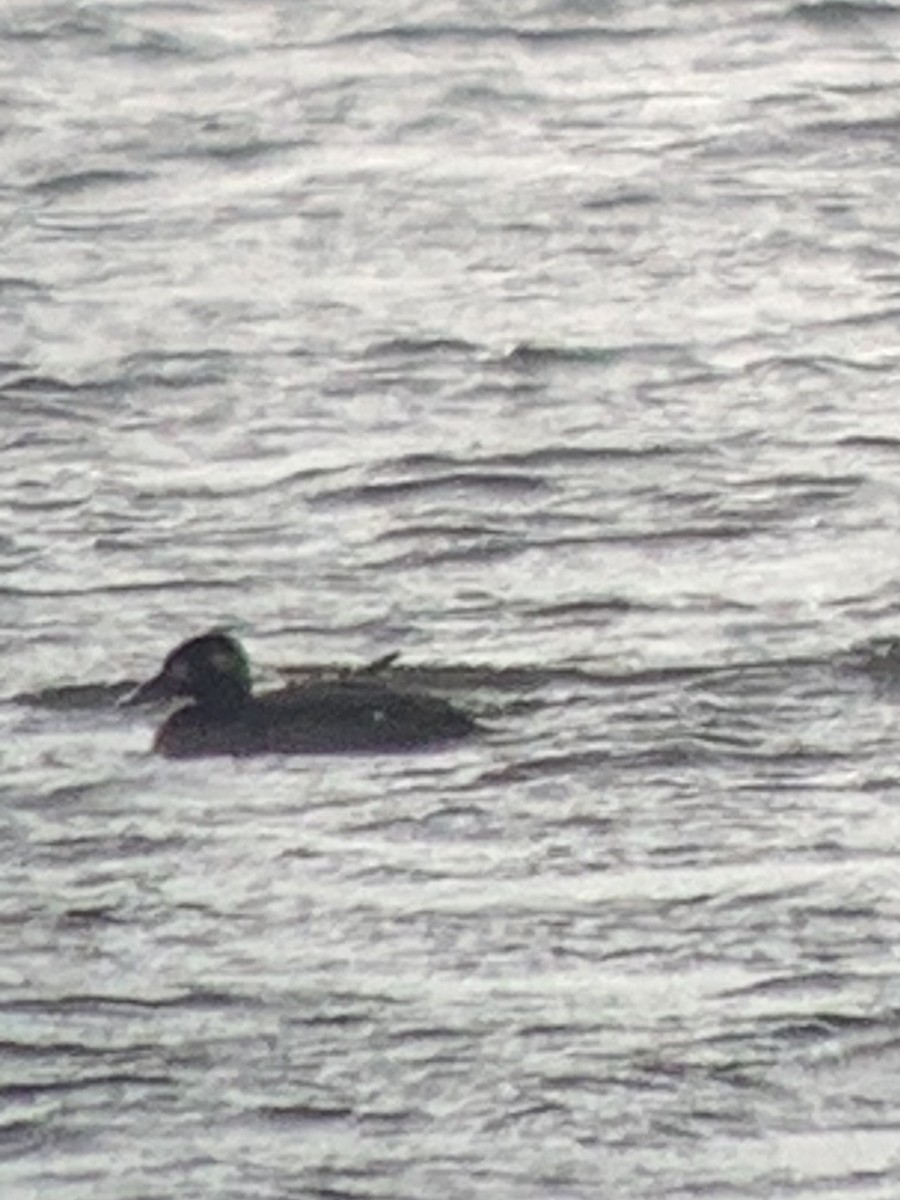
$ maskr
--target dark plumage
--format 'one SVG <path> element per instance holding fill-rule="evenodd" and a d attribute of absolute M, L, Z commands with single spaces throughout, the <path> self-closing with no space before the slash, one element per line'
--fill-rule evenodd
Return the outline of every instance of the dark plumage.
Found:
<path fill-rule="evenodd" d="M 352 676 L 294 686 L 255 697 L 252 693 L 248 660 L 237 639 L 222 633 L 212 633 L 186 641 L 169 654 L 158 674 L 131 694 L 123 703 L 136 704 L 173 697 L 188 697 L 189 703 L 175 711 L 157 732 L 153 749 L 171 758 L 223 755 L 243 756 L 268 753 L 326 753 L 409 750 L 461 739 L 477 731 L 475 720 L 439 697 L 400 690 L 369 676 Z"/>

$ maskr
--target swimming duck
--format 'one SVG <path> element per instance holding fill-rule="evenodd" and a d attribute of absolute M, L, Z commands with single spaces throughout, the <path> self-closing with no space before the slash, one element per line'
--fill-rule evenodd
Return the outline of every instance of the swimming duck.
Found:
<path fill-rule="evenodd" d="M 316 681 L 253 696 L 249 662 L 241 644 L 233 636 L 215 631 L 183 642 L 167 656 L 159 673 L 121 702 L 130 705 L 183 696 L 191 701 L 171 714 L 155 735 L 154 750 L 167 757 L 180 758 L 219 755 L 243 756 L 268 753 L 319 753 L 408 750 L 460 739 L 477 731 L 476 720 L 437 696 L 401 691 L 365 674 Z"/>

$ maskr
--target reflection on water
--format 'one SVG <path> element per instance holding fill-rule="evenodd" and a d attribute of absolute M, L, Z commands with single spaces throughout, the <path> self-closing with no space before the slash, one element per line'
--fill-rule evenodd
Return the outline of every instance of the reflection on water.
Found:
<path fill-rule="evenodd" d="M 555 4 L 520 13 L 277 5 L 61 7 L 17 0 L 0 17 L 9 131 L 0 146 L 4 219 L 0 559 L 4 648 L 0 1000 L 3 1196 L 404 1197 L 886 1196 L 896 1191 L 897 697 L 895 307 L 893 276 L 895 75 L 889 10 L 862 5 L 663 5 L 638 13 Z M 228 626 L 251 646 L 261 688 L 359 670 L 447 696 L 480 714 L 485 735 L 429 754 L 162 762 L 148 752 L 160 715 L 116 703 L 181 639 Z"/>

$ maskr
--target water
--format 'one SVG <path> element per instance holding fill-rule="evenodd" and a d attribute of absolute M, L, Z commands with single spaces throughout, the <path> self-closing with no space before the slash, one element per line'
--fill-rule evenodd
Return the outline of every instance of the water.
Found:
<path fill-rule="evenodd" d="M 463 4 L 71 3 L 8 0 L 1 14 L 0 264 L 3 869 L 0 878 L 0 1191 L 11 1200 L 378 1198 L 814 1197 L 894 1200 L 900 1178 L 898 645 L 897 210 L 900 8 L 849 2 Z M 403 670 L 476 710 L 490 729 L 485 739 L 429 755 L 171 764 L 147 755 L 155 716 L 115 709 L 115 685 L 148 675 L 179 639 L 224 622 L 242 635 L 265 682 L 289 665 L 360 664 L 397 649 Z"/>

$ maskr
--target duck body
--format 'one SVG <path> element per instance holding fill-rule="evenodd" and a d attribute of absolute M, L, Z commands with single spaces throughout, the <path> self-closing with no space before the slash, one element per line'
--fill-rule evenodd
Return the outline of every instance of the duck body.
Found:
<path fill-rule="evenodd" d="M 301 754 L 402 751 L 426 748 L 471 736 L 479 728 L 473 718 L 440 697 L 397 689 L 377 680 L 363 677 L 317 681 L 255 696 L 251 692 L 248 663 L 240 645 L 229 635 L 214 633 L 186 642 L 168 655 L 159 674 L 136 690 L 124 703 L 133 704 L 175 696 L 185 696 L 189 702 L 172 713 L 155 735 L 154 751 L 173 759 L 220 755 Z"/>

